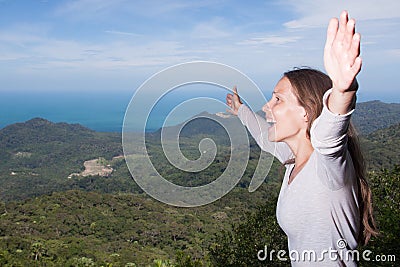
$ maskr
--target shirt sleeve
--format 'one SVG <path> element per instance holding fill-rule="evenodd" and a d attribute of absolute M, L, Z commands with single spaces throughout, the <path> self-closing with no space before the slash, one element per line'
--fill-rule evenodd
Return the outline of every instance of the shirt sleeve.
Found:
<path fill-rule="evenodd" d="M 261 149 L 275 156 L 282 163 L 289 159 L 293 155 L 289 147 L 285 143 L 281 142 L 270 142 L 268 139 L 268 124 L 265 119 L 250 110 L 246 105 L 242 104 L 238 110 L 238 116 L 241 121 L 243 125 L 245 125 Z"/>
<path fill-rule="evenodd" d="M 332 189 L 340 189 L 347 181 L 346 173 L 353 173 L 348 169 L 353 167 L 352 160 L 347 148 L 347 133 L 350 122 L 351 115 L 354 111 L 354 109 L 344 115 L 335 114 L 328 109 L 327 104 L 327 100 L 333 89 L 329 89 L 323 96 L 323 108 L 321 114 L 313 123 L 310 132 L 312 146 L 316 150 L 319 160 L 320 166 L 317 166 L 322 177 L 325 177 L 329 181 L 322 181 Z"/>

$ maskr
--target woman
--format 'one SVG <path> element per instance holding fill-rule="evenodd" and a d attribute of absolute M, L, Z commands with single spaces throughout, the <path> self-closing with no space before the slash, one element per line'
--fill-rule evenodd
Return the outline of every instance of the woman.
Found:
<path fill-rule="evenodd" d="M 238 115 L 262 149 L 273 154 L 285 165 L 286 170 L 277 205 L 277 220 L 288 237 L 289 255 L 293 266 L 357 266 L 354 252 L 359 243 L 366 243 L 376 232 L 372 211 L 370 190 L 365 179 L 364 164 L 353 127 L 350 122 L 350 117 L 355 108 L 356 92 L 358 88 L 356 77 L 361 68 L 361 58 L 359 57 L 360 35 L 355 32 L 355 21 L 348 18 L 347 12 L 343 10 L 339 21 L 335 18 L 330 21 L 327 32 L 327 37 L 324 53 L 324 63 L 328 76 L 316 70 L 308 69 L 298 69 L 285 73 L 274 89 L 271 100 L 263 107 L 268 124 L 242 104 L 235 88 L 233 94 L 228 94 L 226 100 L 232 114 Z"/>

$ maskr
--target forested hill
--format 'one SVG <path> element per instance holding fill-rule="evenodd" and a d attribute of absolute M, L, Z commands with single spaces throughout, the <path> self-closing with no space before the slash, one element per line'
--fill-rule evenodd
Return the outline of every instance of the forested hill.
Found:
<path fill-rule="evenodd" d="M 375 131 L 400 123 L 400 103 L 385 103 L 378 100 L 363 102 L 357 103 L 356 109 L 352 115 L 352 120 L 358 131 L 361 135 L 365 136 Z M 215 135 L 219 140 L 224 138 L 218 138 L 221 136 L 225 136 L 225 130 L 217 122 L 221 120 L 230 121 L 234 120 L 236 117 L 229 114 L 210 114 L 206 112 L 203 112 L 193 117 L 199 117 L 194 124 L 192 119 L 182 130 L 181 135 L 190 137 L 199 134 L 206 134 Z M 262 111 L 257 111 L 258 116 L 265 117 L 265 113 Z M 155 136 L 159 137 L 161 129 L 154 133 Z M 203 116 L 211 118 L 213 120 L 206 118 L 199 118 Z M 181 127 L 181 124 L 177 125 L 172 127 Z"/>
<path fill-rule="evenodd" d="M 0 199 L 23 199 L 27 197 L 50 193 L 56 191 L 83 187 L 76 182 L 66 178 L 72 173 L 79 173 L 84 169 L 83 162 L 101 157 L 109 160 L 113 157 L 122 154 L 120 134 L 114 133 L 101 133 L 93 131 L 78 124 L 54 123 L 40 118 L 36 118 L 23 123 L 10 125 L 0 130 L 0 184 Z"/>
<path fill-rule="evenodd" d="M 6 127 L 0 130 L 0 196 L 0 200 L 10 200 L 21 199 L 70 189 L 97 190 L 101 192 L 135 192 L 139 190 L 129 173 L 123 159 L 113 160 L 113 157 L 122 155 L 121 135 L 117 133 L 102 133 L 93 131 L 78 124 L 54 123 L 40 118 L 36 118 L 23 123 L 17 123 Z M 362 132 L 362 144 L 370 170 L 378 170 L 400 162 L 400 157 L 398 152 L 399 140 L 399 125 L 394 123 L 399 122 L 400 104 L 388 104 L 377 101 L 359 103 L 353 117 L 355 123 Z M 218 164 L 213 167 L 222 171 L 229 157 L 229 138 L 223 127 L 213 120 L 204 118 L 194 120 L 182 129 L 181 134 L 185 153 L 195 159 L 198 152 L 198 141 L 205 137 L 211 137 L 222 149 L 216 160 Z M 67 179 L 71 174 L 85 171 L 84 162 L 100 158 L 114 170 L 108 177 L 95 177 L 87 176 L 76 179 Z M 155 164 L 162 167 L 161 172 L 167 171 L 176 182 L 185 182 L 183 174 L 171 168 L 160 154 L 161 150 L 159 144 L 160 131 L 148 135 L 147 143 L 151 151 L 155 151 L 157 155 L 153 159 L 163 160 Z M 238 118 L 225 114 L 204 114 L 203 115 L 230 123 Z M 210 173 L 194 177 L 197 185 L 219 176 L 217 171 L 214 176 Z M 251 158 L 257 159 L 256 147 L 254 140 L 250 139 L 252 150 Z M 377 128 L 381 130 L 370 131 Z"/>
<path fill-rule="evenodd" d="M 36 118 L 23 123 L 17 123 L 6 127 L 0 130 L 0 174 L 8 173 L 13 168 L 17 166 L 22 170 L 26 168 L 32 171 L 44 169 L 57 169 L 60 175 L 69 173 L 72 171 L 80 171 L 73 165 L 81 164 L 86 160 L 98 157 L 103 157 L 110 160 L 113 156 L 122 155 L 122 148 L 120 140 L 120 134 L 114 133 L 99 133 L 84 127 L 78 124 L 54 123 L 40 118 Z"/>
<path fill-rule="evenodd" d="M 355 111 L 352 116 L 353 121 L 356 126 L 358 130 L 362 135 L 366 135 L 380 129 L 388 127 L 392 125 L 400 123 L 400 103 L 386 103 L 376 100 L 374 101 L 362 102 L 357 104 Z"/>
<path fill-rule="evenodd" d="M 0 130 L 0 148 L 8 148 L 17 149 L 31 145 L 32 146 L 49 143 L 56 142 L 60 144 L 81 145 L 86 143 L 89 144 L 93 144 L 97 142 L 102 142 L 106 146 L 105 142 L 110 142 L 114 143 L 117 134 L 105 134 L 96 132 L 79 124 L 58 123 L 54 123 L 42 118 L 35 118 L 23 123 L 18 123 L 7 126 Z"/>
<path fill-rule="evenodd" d="M 265 247 L 283 249 L 288 248 L 285 236 L 277 224 L 275 206 L 282 175 L 278 164 L 274 163 L 266 180 L 255 192 L 249 193 L 247 189 L 258 160 L 259 148 L 252 145 L 248 168 L 236 188 L 219 200 L 209 205 L 192 209 L 170 207 L 155 200 L 142 192 L 131 177 L 123 158 L 118 156 L 122 154 L 121 135 L 116 133 L 99 133 L 76 124 L 53 123 L 44 119 L 36 118 L 29 121 L 8 126 L 0 130 L 0 266 L 180 266 L 266 266 L 270 263 L 257 261 L 256 251 Z M 373 239 L 367 248 L 375 254 L 388 254 L 400 256 L 398 243 L 400 214 L 399 167 L 400 123 L 363 134 L 361 139 L 369 167 L 368 176 L 373 193 L 375 211 L 381 235 Z M 211 166 L 204 171 L 188 175 L 168 165 L 156 138 L 159 133 L 151 134 L 147 144 L 155 164 L 165 178 L 177 184 L 201 184 L 217 177 L 224 171 L 230 156 L 229 144 L 224 141 L 225 136 L 222 127 L 206 118 L 183 129 L 183 151 L 189 158 L 198 156 L 198 140 L 207 135 L 218 143 L 220 152 Z M 70 176 L 71 173 L 80 173 L 85 169 L 84 162 L 94 159 L 113 170 L 109 175 Z M 377 123 L 372 127 L 382 127 L 398 118 L 399 113 L 386 116 L 387 122 Z M 287 266 L 280 262 L 271 262 L 270 266 Z M 376 262 L 361 264 L 361 266 L 376 266 Z M 223 119 L 237 119 L 233 117 L 227 118 L 220 115 L 213 115 Z M 397 266 L 389 262 L 386 266 Z M 160 260 L 152 265 L 154 259 Z"/>
<path fill-rule="evenodd" d="M 358 131 L 362 135 L 367 135 L 379 129 L 383 129 L 392 125 L 400 123 L 400 103 L 385 103 L 378 100 L 363 102 L 357 103 L 356 108 L 352 116 L 352 120 Z M 258 114 L 264 117 L 264 112 L 258 110 Z"/>
<path fill-rule="evenodd" d="M 366 136 L 361 138 L 361 143 L 362 149 L 366 158 L 369 169 L 378 170 L 382 168 L 390 168 L 395 165 L 400 165 L 400 124 L 396 124 L 386 128 L 375 131 L 371 133 Z"/>

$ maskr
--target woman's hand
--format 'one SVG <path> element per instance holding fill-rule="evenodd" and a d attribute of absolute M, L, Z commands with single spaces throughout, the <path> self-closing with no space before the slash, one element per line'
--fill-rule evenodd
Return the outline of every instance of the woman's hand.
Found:
<path fill-rule="evenodd" d="M 227 106 L 228 105 L 231 109 L 226 110 L 233 115 L 238 115 L 238 110 L 242 103 L 238 94 L 236 86 L 233 89 L 233 94 L 227 94 L 226 99 Z"/>
<path fill-rule="evenodd" d="M 324 62 L 325 68 L 333 84 L 332 92 L 328 99 L 328 109 L 337 114 L 346 114 L 355 107 L 355 94 L 358 89 L 358 84 L 356 78 L 357 74 L 360 73 L 362 61 L 360 57 L 360 34 L 355 32 L 355 19 L 348 19 L 348 13 L 344 10 L 340 16 L 340 20 L 334 18 L 330 20 L 327 32 L 327 37 L 324 52 Z"/>
<path fill-rule="evenodd" d="M 344 10 L 340 16 L 340 20 L 334 18 L 330 20 L 327 32 L 327 37 L 324 52 L 324 62 L 326 70 L 333 83 L 333 88 L 341 93 L 348 91 L 356 91 L 358 88 L 357 83 L 355 79 L 357 74 L 360 72 L 362 61 L 360 57 L 360 34 L 355 32 L 355 19 L 348 19 L 348 13 Z"/>

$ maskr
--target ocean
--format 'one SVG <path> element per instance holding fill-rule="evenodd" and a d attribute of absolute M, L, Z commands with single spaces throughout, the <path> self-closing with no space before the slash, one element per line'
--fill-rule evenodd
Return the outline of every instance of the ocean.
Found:
<path fill-rule="evenodd" d="M 122 127 L 125 113 L 134 92 L 119 91 L 104 91 L 96 92 L 84 91 L 80 92 L 76 91 L 70 92 L 0 92 L 0 129 L 13 123 L 22 122 L 38 117 L 54 122 L 78 123 L 95 131 L 108 132 L 122 132 Z M 154 131 L 162 127 L 165 119 L 169 112 L 180 103 L 190 98 L 213 95 L 214 99 L 215 98 L 225 102 L 226 90 L 215 90 L 215 86 L 211 93 L 204 89 L 200 95 L 191 93 L 187 90 L 184 95 L 179 90 L 168 94 L 156 105 L 147 122 L 146 131 Z M 223 105 L 202 105 L 192 106 L 179 114 L 170 121 L 169 125 L 177 124 L 201 112 L 205 111 L 213 113 L 227 110 Z M 139 131 L 144 127 L 136 124 L 133 128 Z"/>
<path fill-rule="evenodd" d="M 124 92 L 119 93 L 105 92 L 11 92 L 2 92 L 0 99 L 0 127 L 2 128 L 10 124 L 18 122 L 23 122 L 38 117 L 54 122 L 78 123 L 91 129 L 98 131 L 117 132 L 121 132 L 124 114 L 132 94 Z"/>

